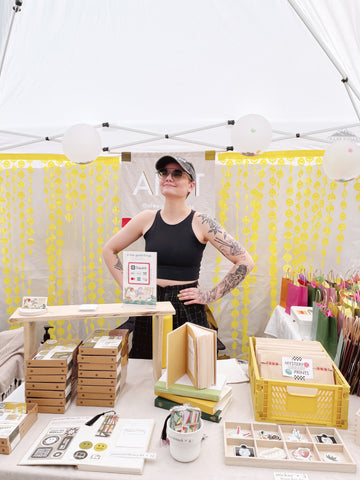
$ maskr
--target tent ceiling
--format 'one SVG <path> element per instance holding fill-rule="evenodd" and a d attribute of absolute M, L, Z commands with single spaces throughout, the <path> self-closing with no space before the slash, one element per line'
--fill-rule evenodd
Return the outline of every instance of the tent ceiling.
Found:
<path fill-rule="evenodd" d="M 274 141 L 269 149 L 325 148 L 330 138 L 339 128 L 359 122 L 339 73 L 289 3 L 285 0 L 152 0 L 50 0 L 25 0 L 20 12 L 13 14 L 14 0 L 3 0 L 0 4 L 0 56 L 6 51 L 0 78 L 0 151 L 62 153 L 60 136 L 56 141 L 40 141 L 47 136 L 60 135 L 73 124 L 84 123 L 100 126 L 104 122 L 109 122 L 111 128 L 100 128 L 103 147 L 109 146 L 111 153 L 124 151 L 199 150 L 214 148 L 220 150 L 231 145 L 230 129 L 226 122 L 249 113 L 265 115 L 276 131 L 295 133 L 329 128 L 333 130 L 307 138 Z M 217 127 L 181 136 L 177 140 L 165 139 L 166 135 L 214 125 Z M 33 140 L 18 133 L 38 135 L 41 140 L 24 146 L 20 144 Z M 360 128 L 343 128 L 359 138 Z M 151 132 L 155 135 L 124 130 L 118 127 Z M 274 133 L 275 140 L 285 135 Z M 12 32 L 6 49 L 8 31 Z M 153 142 L 157 134 L 162 138 Z"/>

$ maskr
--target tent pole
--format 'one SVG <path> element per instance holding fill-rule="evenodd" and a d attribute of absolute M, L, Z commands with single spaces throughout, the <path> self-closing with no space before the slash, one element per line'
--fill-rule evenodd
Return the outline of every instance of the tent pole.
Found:
<path fill-rule="evenodd" d="M 13 12 L 11 20 L 8 34 L 5 43 L 4 51 L 1 59 L 0 68 L 0 78 L 2 77 L 1 76 L 4 64 L 8 46 L 14 22 L 15 16 L 17 12 L 21 11 L 21 9 L 22 1 L 15 1 L 15 4 L 13 8 Z"/>
<path fill-rule="evenodd" d="M 348 78 L 347 74 L 343 71 L 336 58 L 334 57 L 325 44 L 313 30 L 312 26 L 308 21 L 306 17 L 298 6 L 296 0 L 288 0 L 288 1 L 297 14 L 306 26 L 315 39 L 319 44 L 342 77 L 342 79 L 347 81 L 346 82 L 359 101 L 360 99 L 360 94 L 355 87 Z"/>
<path fill-rule="evenodd" d="M 358 118 L 360 121 L 360 113 L 358 107 L 355 103 L 352 92 L 349 87 L 348 82 L 344 82 L 344 85 L 345 87 L 351 102 Z"/>

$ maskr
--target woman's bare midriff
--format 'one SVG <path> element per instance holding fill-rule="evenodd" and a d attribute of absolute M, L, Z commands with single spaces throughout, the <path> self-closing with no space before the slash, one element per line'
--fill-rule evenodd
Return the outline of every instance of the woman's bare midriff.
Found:
<path fill-rule="evenodd" d="M 178 285 L 183 285 L 193 283 L 198 281 L 198 279 L 186 281 L 177 281 L 165 279 L 157 279 L 157 285 L 164 287 Z"/>

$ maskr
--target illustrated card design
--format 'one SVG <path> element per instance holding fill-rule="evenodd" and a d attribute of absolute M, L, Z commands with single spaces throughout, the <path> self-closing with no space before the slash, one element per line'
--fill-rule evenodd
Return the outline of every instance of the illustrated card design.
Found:
<path fill-rule="evenodd" d="M 157 256 L 156 252 L 148 252 L 126 251 L 123 254 L 123 266 L 124 270 L 123 279 L 123 302 L 128 304 L 149 305 L 156 305 L 156 290 L 157 268 Z"/>

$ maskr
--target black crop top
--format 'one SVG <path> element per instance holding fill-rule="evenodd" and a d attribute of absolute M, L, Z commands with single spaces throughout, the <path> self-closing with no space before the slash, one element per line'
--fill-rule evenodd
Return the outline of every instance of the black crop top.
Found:
<path fill-rule="evenodd" d="M 196 280 L 199 278 L 200 266 L 204 249 L 206 244 L 201 243 L 194 234 L 192 227 L 192 220 L 195 212 L 192 210 L 190 214 L 180 223 L 173 225 L 166 224 L 161 217 L 159 209 L 156 214 L 153 224 L 144 235 L 146 251 L 157 252 L 157 277 L 161 279 L 184 281 Z"/>

